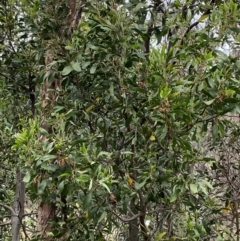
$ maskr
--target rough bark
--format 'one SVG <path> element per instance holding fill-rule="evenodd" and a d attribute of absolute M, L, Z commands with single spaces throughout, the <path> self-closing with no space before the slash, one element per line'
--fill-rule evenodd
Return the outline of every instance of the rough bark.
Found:
<path fill-rule="evenodd" d="M 25 183 L 23 182 L 23 178 L 24 174 L 21 172 L 19 168 L 17 168 L 16 175 L 16 186 L 15 197 L 12 209 L 11 217 L 12 233 L 12 241 L 19 241 L 20 239 L 20 229 L 22 225 L 22 220 L 24 213 L 25 192 Z"/>
<path fill-rule="evenodd" d="M 45 203 L 42 201 L 41 201 L 39 206 L 38 207 L 38 228 L 42 235 L 42 237 L 46 238 L 48 232 L 51 232 L 51 226 L 50 221 L 54 221 L 56 217 L 55 211 L 56 209 L 55 204 L 50 202 L 49 203 Z"/>
<path fill-rule="evenodd" d="M 41 97 L 42 97 L 41 112 L 41 127 L 47 131 L 45 132 L 51 133 L 52 127 L 47 123 L 47 119 L 48 119 L 53 109 L 57 96 L 57 89 L 59 88 L 60 84 L 60 80 L 58 79 L 54 79 L 50 82 L 47 77 L 43 83 Z M 46 201 L 40 198 L 39 202 L 38 211 L 38 230 L 41 234 L 41 237 L 47 240 L 51 240 L 51 237 L 48 237 L 48 233 L 51 232 L 52 227 L 51 223 L 55 222 L 56 216 L 56 207 L 54 203 L 49 201 L 46 198 Z M 46 66 L 49 66 L 53 59 L 53 54 L 52 52 L 54 49 L 50 42 L 46 53 L 45 62 Z M 40 140 L 43 142 L 48 141 L 46 136 L 42 135 Z M 45 72 L 49 71 L 48 67 L 47 67 Z"/>
<path fill-rule="evenodd" d="M 58 98 L 58 93 L 61 88 L 61 78 L 57 79 L 55 78 L 50 81 L 47 77 L 43 83 L 42 87 L 41 98 L 41 127 L 47 131 L 48 133 L 52 133 L 52 128 L 47 121 L 49 117 Z M 55 203 L 48 201 L 44 201 L 40 198 L 38 209 L 38 230 L 40 231 L 42 238 L 46 238 L 44 239 L 49 240 L 53 239 L 50 236 L 49 238 L 47 233 L 51 232 L 52 228 L 51 222 L 53 224 L 56 219 L 56 207 Z M 79 9 L 76 8 L 76 0 L 69 0 L 68 4 L 69 8 L 69 12 L 66 18 L 65 22 L 66 24 L 63 28 L 71 30 L 74 30 L 78 24 L 78 22 L 81 17 L 83 5 L 80 2 Z M 46 51 L 45 58 L 46 72 L 50 71 L 49 67 L 48 67 L 53 60 L 55 54 L 54 50 L 57 50 L 58 46 L 56 46 L 56 42 L 53 40 L 48 42 L 48 50 Z M 41 141 L 48 141 L 46 136 L 41 136 Z M 67 38 L 71 38 L 71 33 L 69 33 Z"/>

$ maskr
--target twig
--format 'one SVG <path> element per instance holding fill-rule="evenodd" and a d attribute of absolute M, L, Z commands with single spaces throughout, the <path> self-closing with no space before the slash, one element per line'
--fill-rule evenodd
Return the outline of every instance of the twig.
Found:
<path fill-rule="evenodd" d="M 30 89 L 25 86 L 21 84 L 17 81 L 11 77 L 4 74 L 0 72 L 0 75 L 7 79 L 9 79 L 15 82 L 17 82 L 17 86 L 18 85 L 24 89 L 26 91 L 30 91 L 28 90 Z"/>
<path fill-rule="evenodd" d="M 11 225 L 11 221 L 4 223 L 0 223 L 0 227 L 1 226 Z"/>
<path fill-rule="evenodd" d="M 138 213 L 131 217 L 125 218 L 118 215 L 118 214 L 111 210 L 112 213 L 119 219 L 123 222 L 126 223 L 130 222 L 134 220 L 143 215 L 142 213 Z"/>
<path fill-rule="evenodd" d="M 7 205 L 3 204 L 0 203 L 0 206 L 4 207 L 10 211 L 12 211 L 10 212 L 14 215 L 16 215 L 15 211 L 12 209 L 13 208 Z"/>
<path fill-rule="evenodd" d="M 23 215 L 23 219 L 25 216 L 37 215 L 37 212 L 33 212 L 31 213 L 27 213 Z"/>

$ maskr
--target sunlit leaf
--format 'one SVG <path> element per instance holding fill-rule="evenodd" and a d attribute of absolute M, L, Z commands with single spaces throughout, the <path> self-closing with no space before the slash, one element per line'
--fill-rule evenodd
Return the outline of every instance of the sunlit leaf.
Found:
<path fill-rule="evenodd" d="M 208 105 L 210 105 L 216 100 L 214 99 L 208 101 L 204 101 L 205 104 Z"/>
<path fill-rule="evenodd" d="M 149 139 L 152 141 L 156 140 L 155 136 L 153 135 L 151 135 Z"/>
<path fill-rule="evenodd" d="M 23 180 L 26 184 L 27 183 L 30 181 L 31 177 L 31 176 L 30 172 L 27 172 L 24 177 Z"/>
<path fill-rule="evenodd" d="M 197 185 L 192 183 L 191 185 L 190 183 L 190 189 L 192 193 L 197 193 L 198 192 Z"/>
<path fill-rule="evenodd" d="M 208 15 L 210 14 L 205 14 L 201 16 L 198 20 L 198 22 L 202 22 L 203 21 L 210 16 Z"/>
<path fill-rule="evenodd" d="M 166 232 L 158 232 L 155 237 L 155 241 L 161 241 L 166 234 Z"/>
<path fill-rule="evenodd" d="M 98 183 L 105 188 L 109 193 L 111 193 L 109 187 L 103 182 Z"/>

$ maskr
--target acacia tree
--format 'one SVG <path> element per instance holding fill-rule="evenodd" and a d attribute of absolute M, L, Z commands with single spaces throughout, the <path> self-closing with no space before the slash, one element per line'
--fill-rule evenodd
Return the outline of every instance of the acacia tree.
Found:
<path fill-rule="evenodd" d="M 219 138 L 223 138 L 228 131 L 229 122 L 224 120 L 224 115 L 230 112 L 239 113 L 239 82 L 237 78 L 239 66 L 238 59 L 221 51 L 221 45 L 226 44 L 237 50 L 239 5 L 234 1 L 171 1 L 128 1 L 71 1 L 51 1 L 14 1 L 1 3 L 1 30 L 5 33 L 2 43 L 4 47 L 1 59 L 1 92 L 9 95 L 1 109 L 7 112 L 11 132 L 4 127 L 5 136 L 11 144 L 6 148 L 11 155 L 4 161 L 11 167 L 12 158 L 18 156 L 20 166 L 26 173 L 24 180 L 27 184 L 27 194 L 38 211 L 38 232 L 25 230 L 32 225 L 30 219 L 21 222 L 25 239 L 39 240 L 43 239 L 82 240 L 108 240 L 115 235 L 116 240 L 121 235 L 129 240 L 208 240 L 227 240 L 227 227 L 220 226 L 219 217 L 225 204 L 212 188 L 212 177 L 218 163 L 211 154 L 201 151 L 197 144 L 204 143 L 206 132 L 211 142 L 204 147 L 219 146 Z M 5 106 L 9 101 L 16 111 L 10 116 Z M 4 91 L 4 85 L 15 88 Z M 29 105 L 24 106 L 28 94 Z M 19 105 L 14 102 L 15 98 L 19 99 Z M 207 173 L 203 167 L 211 168 Z M 23 113 L 16 110 L 22 108 Z"/>

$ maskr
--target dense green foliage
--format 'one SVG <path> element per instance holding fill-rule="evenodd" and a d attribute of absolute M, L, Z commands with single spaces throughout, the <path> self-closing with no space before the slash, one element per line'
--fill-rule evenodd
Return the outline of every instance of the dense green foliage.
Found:
<path fill-rule="evenodd" d="M 12 0 L 0 2 L 0 121 L 1 142 L 0 155 L 0 204 L 11 204 L 14 194 L 14 176 L 17 165 L 25 172 L 24 180 L 27 184 L 27 201 L 26 208 L 28 213 L 36 211 L 38 198 L 56 205 L 56 218 L 51 235 L 57 240 L 102 240 L 153 240 L 239 240 L 238 188 L 239 174 L 238 139 L 239 135 L 238 116 L 240 112 L 239 97 L 240 91 L 238 50 L 240 33 L 239 23 L 240 7 L 237 1 L 137 1 L 85 1 L 83 7 L 83 14 L 76 29 L 72 30 L 65 27 L 69 6 L 63 1 Z M 56 95 L 53 107 L 45 120 L 51 128 L 51 132 L 42 127 L 42 87 L 47 79 L 50 83 L 55 79 L 61 80 L 61 85 L 55 89 Z M 22 240 L 40 240 L 41 236 L 36 229 L 36 220 L 26 216 L 23 223 Z M 2 225 L 0 229 L 0 240 L 5 240 L 10 234 L 10 226 Z M 0 205 L 0 221 L 4 223 L 10 219 L 4 215 L 9 211 Z M 45 58 L 50 48 L 52 62 L 46 66 Z M 138 237 L 134 239 L 134 227 Z"/>

